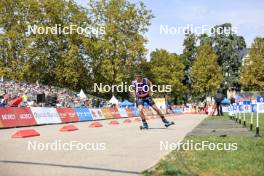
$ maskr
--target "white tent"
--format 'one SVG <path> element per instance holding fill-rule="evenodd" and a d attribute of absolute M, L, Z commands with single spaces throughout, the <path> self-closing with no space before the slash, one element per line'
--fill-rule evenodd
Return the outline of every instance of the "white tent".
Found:
<path fill-rule="evenodd" d="M 84 99 L 87 98 L 87 97 L 83 90 L 81 89 L 80 93 L 78 95 L 79 97 Z"/>
<path fill-rule="evenodd" d="M 110 98 L 109 103 L 118 105 L 119 103 L 116 97 L 113 95 L 111 99 Z"/>

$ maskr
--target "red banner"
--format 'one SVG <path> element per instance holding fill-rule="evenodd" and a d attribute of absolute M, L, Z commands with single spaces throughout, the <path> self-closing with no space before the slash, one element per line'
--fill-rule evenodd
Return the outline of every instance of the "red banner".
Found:
<path fill-rule="evenodd" d="M 128 115 L 128 117 L 135 117 L 135 115 L 130 108 L 126 108 L 126 111 Z"/>
<path fill-rule="evenodd" d="M 3 126 L 1 119 L 0 122 L 0 128 L 4 127 Z"/>
<path fill-rule="evenodd" d="M 74 122 L 79 121 L 79 119 L 74 109 L 72 108 L 57 108 L 57 111 L 60 117 L 62 122 Z"/>
<path fill-rule="evenodd" d="M 117 108 L 110 108 L 111 113 L 114 119 L 115 118 L 120 118 L 121 117 Z"/>
<path fill-rule="evenodd" d="M 24 100 L 20 97 L 18 97 L 14 99 L 9 102 L 9 106 L 12 106 L 16 107 Z"/>
<path fill-rule="evenodd" d="M 29 126 L 36 125 L 36 121 L 35 120 L 30 109 L 31 108 L 24 107 L 26 108 L 20 108 L 6 107 L 4 108 L 0 108 L 0 118 L 3 126 L 6 127 L 26 126 Z"/>

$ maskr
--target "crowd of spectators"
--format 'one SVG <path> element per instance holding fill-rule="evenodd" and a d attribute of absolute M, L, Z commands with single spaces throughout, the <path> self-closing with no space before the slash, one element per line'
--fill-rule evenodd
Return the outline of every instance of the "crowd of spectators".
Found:
<path fill-rule="evenodd" d="M 70 91 L 69 89 L 46 85 L 42 85 L 38 83 L 34 83 L 18 82 L 10 80 L 5 80 L 1 79 L 0 82 L 0 107 L 11 106 L 33 107 L 40 106 L 51 107 L 49 106 L 60 107 L 78 107 L 82 106 L 93 107 L 102 107 L 106 105 L 106 101 L 97 97 L 89 96 L 86 98 L 80 98 L 77 92 Z M 45 98 L 39 100 L 38 96 L 44 94 Z"/>

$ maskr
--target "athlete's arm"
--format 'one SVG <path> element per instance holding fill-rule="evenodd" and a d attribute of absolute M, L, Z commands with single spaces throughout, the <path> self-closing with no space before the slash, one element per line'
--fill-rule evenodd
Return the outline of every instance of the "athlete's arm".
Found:
<path fill-rule="evenodd" d="M 132 80 L 132 84 L 130 86 L 131 88 L 129 90 L 130 95 L 134 98 L 136 97 L 135 91 L 135 87 L 133 82 Z"/>
<path fill-rule="evenodd" d="M 153 90 L 153 85 L 151 81 L 148 79 L 147 80 L 147 84 L 149 87 L 149 92 L 148 92 L 150 96 L 153 96 L 155 93 L 154 89 L 153 91 L 152 88 Z"/>

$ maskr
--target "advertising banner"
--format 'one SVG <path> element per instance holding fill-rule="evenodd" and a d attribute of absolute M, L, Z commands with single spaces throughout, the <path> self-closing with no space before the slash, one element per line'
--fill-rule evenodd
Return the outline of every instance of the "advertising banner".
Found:
<path fill-rule="evenodd" d="M 243 105 L 239 105 L 239 111 L 242 112 L 244 111 L 244 106 Z"/>
<path fill-rule="evenodd" d="M 41 107 L 31 107 L 31 110 L 34 117 L 38 125 L 39 124 L 48 124 L 57 123 L 61 123 L 61 120 L 59 115 L 56 109 L 55 108 Z"/>
<path fill-rule="evenodd" d="M 174 113 L 183 113 L 183 112 L 182 108 L 176 108 L 172 110 Z"/>
<path fill-rule="evenodd" d="M 138 109 L 135 107 L 131 107 L 132 112 L 133 116 L 133 117 L 137 117 L 140 116 L 139 113 Z"/>
<path fill-rule="evenodd" d="M 31 111 L 29 107 L 21 108 L 10 107 L 6 107 L 4 108 L 0 108 L 0 117 L 3 127 L 8 127 L 25 126 L 29 126 L 36 125 L 36 122 L 33 116 Z"/>
<path fill-rule="evenodd" d="M 257 104 L 251 104 L 251 112 L 256 113 L 257 111 Z"/>
<path fill-rule="evenodd" d="M 105 119 L 105 118 L 101 110 L 99 109 L 92 109 L 91 107 L 90 111 L 92 115 L 93 120 L 96 120 Z"/>
<path fill-rule="evenodd" d="M 76 113 L 77 113 L 78 118 L 79 116 L 79 121 L 82 121 L 93 120 L 92 115 L 89 109 L 84 107 L 79 107 L 81 108 L 74 108 Z"/>
<path fill-rule="evenodd" d="M 167 111 L 166 110 L 166 103 L 165 98 L 155 98 L 153 99 L 159 109 Z"/>
<path fill-rule="evenodd" d="M 257 97 L 257 112 L 260 113 L 264 113 L 264 97 Z"/>
<path fill-rule="evenodd" d="M 0 128 L 3 128 L 4 127 L 1 120 L 0 121 Z"/>
<path fill-rule="evenodd" d="M 251 112 L 251 105 L 244 105 L 244 112 Z"/>
<path fill-rule="evenodd" d="M 128 113 L 127 113 L 125 108 L 118 108 L 119 114 L 120 112 L 120 117 L 128 117 Z"/>
<path fill-rule="evenodd" d="M 260 113 L 264 113 L 264 103 L 258 103 L 257 106 L 257 112 Z"/>
<path fill-rule="evenodd" d="M 238 108 L 236 107 L 238 107 L 236 103 L 233 103 L 232 107 L 233 105 L 233 111 L 236 112 L 237 112 Z"/>
<path fill-rule="evenodd" d="M 118 113 L 118 109 L 116 108 L 110 108 L 110 111 L 114 119 L 115 118 L 120 118 L 121 117 L 119 111 Z"/>
<path fill-rule="evenodd" d="M 57 111 L 61 119 L 61 121 L 65 123 L 66 122 L 74 122 L 79 121 L 79 119 L 77 115 L 77 114 L 73 108 L 57 108 Z"/>
<path fill-rule="evenodd" d="M 135 114 L 133 113 L 131 108 L 126 108 L 126 111 L 128 115 L 128 117 L 135 117 Z"/>
<path fill-rule="evenodd" d="M 102 108 L 101 110 L 105 118 L 113 118 L 110 108 Z"/>

